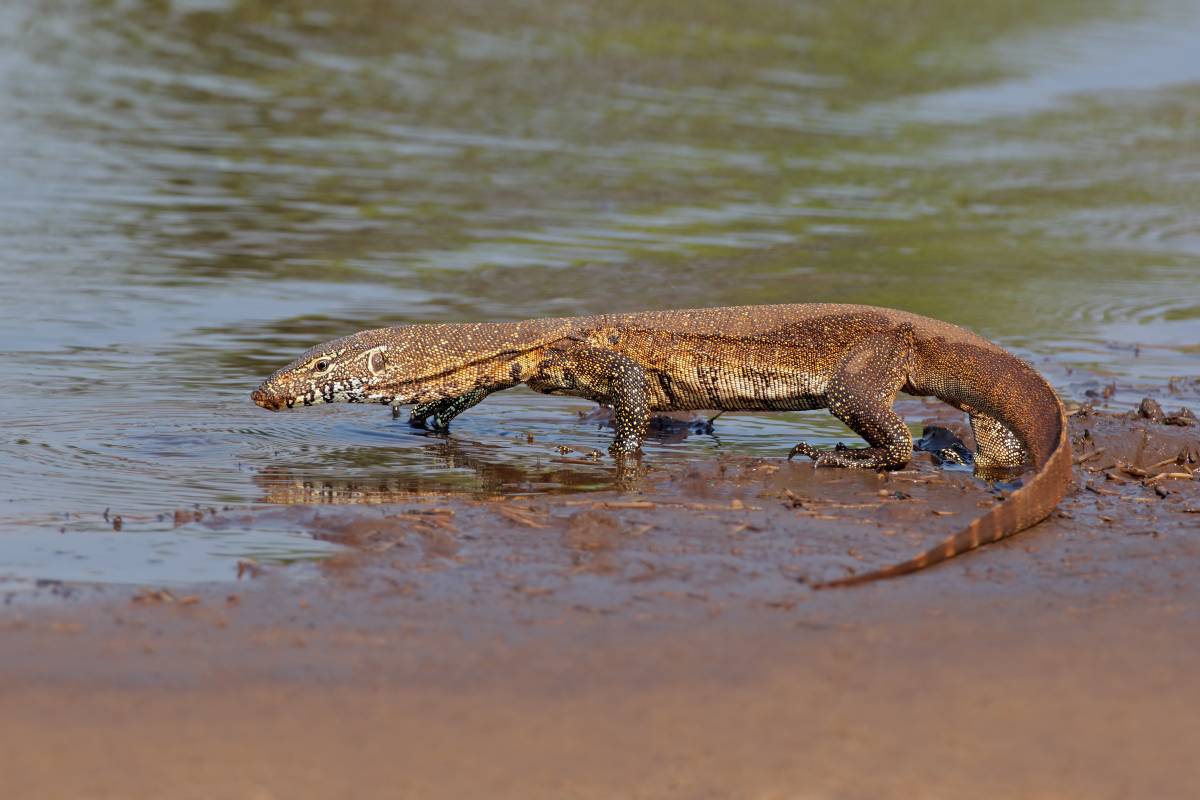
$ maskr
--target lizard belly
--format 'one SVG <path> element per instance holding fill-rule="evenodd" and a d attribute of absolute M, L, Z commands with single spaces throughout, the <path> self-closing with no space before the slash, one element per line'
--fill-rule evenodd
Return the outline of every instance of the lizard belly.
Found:
<path fill-rule="evenodd" d="M 653 410 L 697 410 L 701 409 L 763 411 L 803 410 L 823 408 L 827 405 L 824 382 L 813 376 L 785 370 L 756 368 L 751 365 L 731 368 L 700 364 L 684 370 L 656 370 L 649 373 L 651 403 Z"/>

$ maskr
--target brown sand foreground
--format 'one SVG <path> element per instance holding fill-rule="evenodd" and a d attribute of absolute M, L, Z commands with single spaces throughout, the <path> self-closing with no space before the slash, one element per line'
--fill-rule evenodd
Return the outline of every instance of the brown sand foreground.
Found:
<path fill-rule="evenodd" d="M 68 598 L 0 605 L 0 798 L 21 798 L 946 798 L 1200 798 L 1200 590 L 1200 482 L 1176 477 L 1198 467 L 1200 429 L 1094 413 L 1073 418 L 1077 485 L 1053 519 L 1022 535 L 917 576 L 851 589 L 814 592 L 802 580 L 875 566 L 915 552 L 949 534 L 995 499 L 968 475 L 937 470 L 921 455 L 912 470 L 881 477 L 743 457 L 719 460 L 682 475 L 650 474 L 638 494 L 599 493 L 485 502 L 421 496 L 380 506 L 288 507 L 228 514 L 194 524 L 303 526 L 354 546 L 303 581 L 287 568 L 187 595 L 139 589 L 77 590 Z"/>

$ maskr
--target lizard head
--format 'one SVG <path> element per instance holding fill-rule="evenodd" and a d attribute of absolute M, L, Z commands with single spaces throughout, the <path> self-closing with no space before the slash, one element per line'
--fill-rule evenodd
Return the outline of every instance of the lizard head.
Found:
<path fill-rule="evenodd" d="M 366 330 L 316 346 L 270 376 L 251 396 L 255 403 L 269 410 L 333 402 L 410 404 L 460 396 L 480 386 L 483 379 L 498 384 L 516 378 L 514 358 L 542 344 L 561 339 L 571 331 L 570 319 L 544 319 L 510 323 L 454 323 L 418 324 Z"/>
<path fill-rule="evenodd" d="M 250 396 L 259 407 L 271 410 L 336 402 L 389 404 L 399 398 L 392 376 L 397 366 L 394 362 L 395 348 L 380 335 L 381 331 L 365 331 L 316 346 L 267 378 Z"/>

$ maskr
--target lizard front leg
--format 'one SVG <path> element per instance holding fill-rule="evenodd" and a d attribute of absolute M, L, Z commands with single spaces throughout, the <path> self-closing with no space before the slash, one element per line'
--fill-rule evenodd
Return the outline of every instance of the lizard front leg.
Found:
<path fill-rule="evenodd" d="M 568 394 L 588 398 L 611 406 L 614 413 L 615 438 L 609 449 L 616 456 L 638 453 L 647 430 L 650 418 L 650 400 L 647 374 L 641 365 L 624 354 L 599 348 L 581 346 L 551 353 L 539 366 L 537 373 L 525 381 L 535 390 L 553 394 Z"/>
<path fill-rule="evenodd" d="M 439 399 L 420 404 L 414 407 L 410 414 L 409 425 L 419 428 L 426 428 L 426 419 L 433 418 L 432 430 L 441 431 L 448 430 L 450 421 L 464 411 L 480 402 L 489 395 L 488 389 L 477 388 L 457 397 Z"/>
<path fill-rule="evenodd" d="M 789 455 L 789 459 L 799 454 L 815 459 L 817 465 L 865 469 L 893 469 L 905 466 L 912 457 L 912 438 L 906 424 L 891 408 L 896 395 L 905 382 L 912 355 L 911 327 L 905 327 L 871 337 L 850 351 L 830 383 L 827 392 L 829 411 L 868 442 L 869 447 L 851 448 L 840 445 L 836 448 L 820 450 L 805 443 L 796 444 Z"/>
<path fill-rule="evenodd" d="M 631 454 L 639 451 L 650 421 L 650 407 L 646 373 L 640 365 L 625 356 L 609 353 L 605 360 L 610 382 L 609 395 L 614 414 L 615 439 L 609 449 L 615 454 Z"/>

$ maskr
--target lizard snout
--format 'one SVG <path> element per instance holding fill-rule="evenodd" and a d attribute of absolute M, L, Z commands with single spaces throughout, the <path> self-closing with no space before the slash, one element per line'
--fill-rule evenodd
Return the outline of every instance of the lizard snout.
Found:
<path fill-rule="evenodd" d="M 278 411 L 282 405 L 279 400 L 267 392 L 264 385 L 259 387 L 251 393 L 251 400 L 257 405 L 267 410 Z"/>

